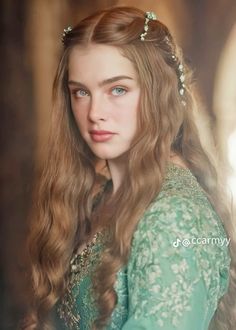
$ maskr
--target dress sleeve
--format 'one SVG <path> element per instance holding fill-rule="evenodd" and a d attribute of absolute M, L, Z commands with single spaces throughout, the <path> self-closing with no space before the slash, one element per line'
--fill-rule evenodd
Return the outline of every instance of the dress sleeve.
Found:
<path fill-rule="evenodd" d="M 206 210 L 202 212 L 191 200 L 184 200 L 172 197 L 159 203 L 158 208 L 151 208 L 140 222 L 134 235 L 127 276 L 128 280 L 129 304 L 129 313 L 127 321 L 123 326 L 122 330 L 205 330 L 208 323 L 209 311 L 216 309 L 218 298 L 222 294 L 219 274 L 224 254 L 220 248 L 213 244 L 203 245 L 190 243 L 191 237 L 212 236 L 219 235 L 218 228 L 212 217 L 213 210 Z M 203 224 L 207 222 L 212 222 L 205 226 L 205 233 Z"/>

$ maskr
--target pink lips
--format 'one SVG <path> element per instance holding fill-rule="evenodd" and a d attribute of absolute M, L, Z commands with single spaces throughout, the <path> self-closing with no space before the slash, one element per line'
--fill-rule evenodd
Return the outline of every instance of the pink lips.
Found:
<path fill-rule="evenodd" d="M 113 132 L 101 130 L 92 130 L 89 132 L 93 141 L 98 142 L 105 142 L 111 139 L 114 134 Z"/>

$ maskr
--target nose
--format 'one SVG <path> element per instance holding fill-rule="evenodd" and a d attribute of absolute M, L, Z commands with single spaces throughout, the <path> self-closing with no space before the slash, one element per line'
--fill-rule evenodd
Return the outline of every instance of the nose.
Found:
<path fill-rule="evenodd" d="M 88 114 L 89 120 L 93 122 L 102 121 L 103 121 L 107 120 L 107 116 L 108 114 L 106 110 L 106 103 L 102 96 L 94 96 L 91 98 L 90 105 L 90 106 Z"/>

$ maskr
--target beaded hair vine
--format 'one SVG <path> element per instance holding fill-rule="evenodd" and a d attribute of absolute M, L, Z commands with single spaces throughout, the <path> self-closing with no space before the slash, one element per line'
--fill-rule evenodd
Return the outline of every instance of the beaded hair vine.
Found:
<path fill-rule="evenodd" d="M 157 17 L 155 13 L 153 12 L 147 12 L 146 11 L 145 16 L 144 31 L 140 36 L 141 41 L 145 41 L 145 37 L 147 34 L 149 28 L 148 24 L 150 20 L 157 20 Z"/>
<path fill-rule="evenodd" d="M 171 56 L 172 60 L 176 63 L 174 64 L 177 65 L 177 74 L 179 82 L 179 93 L 182 98 L 182 103 L 185 107 L 186 103 L 184 99 L 184 95 L 186 87 L 184 81 L 185 83 L 185 78 L 184 65 L 180 62 L 179 61 L 175 53 L 173 52 Z M 171 43 L 167 35 L 165 38 L 165 42 L 169 45 L 171 45 Z"/>
<path fill-rule="evenodd" d="M 185 89 L 186 87 L 184 83 L 185 79 L 184 67 L 182 63 L 180 63 L 178 64 L 178 59 L 174 52 L 171 56 L 175 63 L 179 65 L 178 66 L 177 68 L 178 70 L 177 74 L 179 82 L 179 93 L 182 98 L 183 98 L 184 97 Z M 148 23 L 153 20 L 157 20 L 157 16 L 154 12 L 150 11 L 152 12 L 146 12 L 145 14 L 144 31 L 140 36 L 141 41 L 145 41 L 145 38 L 148 32 L 149 28 Z M 165 39 L 166 43 L 170 45 L 170 41 L 168 37 L 166 35 Z M 186 102 L 182 99 L 182 104 L 186 106 Z"/>

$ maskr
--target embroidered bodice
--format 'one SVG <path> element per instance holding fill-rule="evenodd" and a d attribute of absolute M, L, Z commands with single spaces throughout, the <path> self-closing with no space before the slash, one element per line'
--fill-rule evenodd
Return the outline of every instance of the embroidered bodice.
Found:
<path fill-rule="evenodd" d="M 118 302 L 112 314 L 110 323 L 105 330 L 155 330 L 207 330 L 220 298 L 224 295 L 228 286 L 230 258 L 228 250 L 228 241 L 222 224 L 196 179 L 189 170 L 170 165 L 162 189 L 141 218 L 134 233 L 128 263 L 118 272 L 115 287 L 118 298 Z M 97 314 L 93 299 L 93 293 L 91 287 L 91 276 L 95 270 L 107 238 L 105 233 L 101 231 L 79 255 L 74 255 L 71 261 L 70 280 L 66 294 L 57 305 L 57 317 L 56 329 L 71 330 L 89 330 Z"/>

